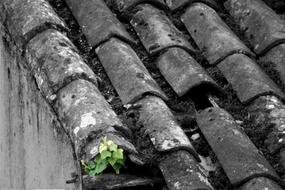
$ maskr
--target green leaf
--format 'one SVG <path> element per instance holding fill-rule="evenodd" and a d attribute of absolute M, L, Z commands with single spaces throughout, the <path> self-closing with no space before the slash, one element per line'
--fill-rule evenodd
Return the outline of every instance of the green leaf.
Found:
<path fill-rule="evenodd" d="M 102 161 L 101 156 L 102 155 L 100 155 L 96 157 L 95 162 L 97 164 Z"/>
<path fill-rule="evenodd" d="M 91 176 L 95 176 L 96 175 L 96 171 L 94 170 L 92 170 L 88 172 L 88 175 Z"/>
<path fill-rule="evenodd" d="M 108 166 L 108 161 L 106 160 L 101 160 L 101 162 L 98 162 L 95 169 L 95 174 L 97 175 L 102 173 Z"/>
<path fill-rule="evenodd" d="M 89 171 L 89 166 L 84 162 L 86 161 L 82 160 L 80 161 L 82 166 L 84 167 L 84 171 L 87 172 Z"/>
<path fill-rule="evenodd" d="M 123 153 L 123 149 L 118 149 L 117 151 L 113 152 L 112 156 L 113 158 L 122 159 L 124 158 Z"/>
<path fill-rule="evenodd" d="M 112 144 L 109 146 L 109 150 L 114 152 L 117 151 L 118 147 L 117 145 L 113 143 L 114 144 Z"/>
<path fill-rule="evenodd" d="M 119 164 L 117 163 L 112 166 L 115 171 L 116 174 L 120 174 L 120 170 L 122 166 Z"/>
<path fill-rule="evenodd" d="M 110 165 L 112 166 L 116 163 L 118 159 L 111 157 L 109 160 Z"/>
<path fill-rule="evenodd" d="M 108 149 L 107 145 L 103 144 L 100 144 L 99 149 L 100 154 L 101 153 L 106 150 Z"/>
<path fill-rule="evenodd" d="M 106 144 L 108 145 L 106 146 L 110 146 L 115 143 L 112 142 L 114 141 L 109 140 L 108 140 Z"/>
<path fill-rule="evenodd" d="M 121 167 L 124 165 L 126 157 L 125 157 L 123 153 L 123 149 L 117 147 L 119 146 L 112 141 L 107 139 L 106 135 L 105 137 L 102 138 L 102 141 L 99 147 L 99 151 L 100 153 L 94 160 L 87 163 L 84 162 L 84 160 L 80 160 L 81 164 L 85 171 L 90 176 L 96 176 L 101 175 L 104 170 L 105 170 L 110 164 L 115 171 L 117 175 L 118 173 L 119 175 Z"/>
<path fill-rule="evenodd" d="M 92 161 L 91 163 L 90 161 L 89 168 L 91 169 L 95 169 L 96 165 L 94 161 Z"/>
<path fill-rule="evenodd" d="M 106 150 L 105 149 L 102 153 L 101 151 L 101 159 L 103 160 L 107 158 L 112 156 L 111 152 L 110 152 Z"/>
<path fill-rule="evenodd" d="M 82 166 L 86 166 L 85 161 L 84 160 L 80 160 L 80 162 Z"/>
<path fill-rule="evenodd" d="M 125 159 L 118 159 L 116 163 L 121 164 L 119 165 L 124 165 L 125 161 Z"/>

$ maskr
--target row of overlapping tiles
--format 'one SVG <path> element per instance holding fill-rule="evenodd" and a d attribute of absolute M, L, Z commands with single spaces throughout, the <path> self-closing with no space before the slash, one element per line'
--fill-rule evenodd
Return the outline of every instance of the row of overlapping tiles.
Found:
<path fill-rule="evenodd" d="M 227 78 L 235 88 L 241 101 L 247 103 L 255 99 L 262 101 L 268 101 L 272 108 L 272 103 L 283 106 L 282 102 L 276 97 L 282 98 L 283 94 L 273 82 L 263 72 L 250 57 L 254 57 L 254 55 L 231 31 L 223 22 L 214 10 L 204 4 L 197 4 L 199 12 L 195 12 L 187 17 L 192 18 L 196 15 L 202 16 L 207 15 L 206 20 L 197 18 L 189 24 L 191 29 L 196 33 L 201 32 L 196 39 L 190 31 L 190 33 L 200 48 L 205 50 L 206 57 L 211 64 L 211 56 L 213 60 L 212 64 L 217 65 L 229 56 L 231 57 L 225 67 L 219 67 Z M 151 5 L 153 3 L 148 3 L 129 1 L 107 1 L 107 3 L 115 4 L 118 10 L 126 14 L 127 9 L 135 9 L 134 14 L 130 16 L 132 24 L 144 46 L 150 55 L 161 54 L 157 61 L 157 65 L 163 75 L 179 96 L 181 96 L 189 91 L 192 87 L 204 84 L 218 88 L 215 83 L 194 60 L 189 54 L 196 52 L 187 41 L 163 13 Z M 221 144 L 215 144 L 215 140 L 222 138 L 226 130 L 215 131 L 211 131 L 210 124 L 214 125 L 218 121 L 207 123 L 207 129 L 203 130 L 203 122 L 205 118 L 199 120 L 202 114 L 198 118 L 198 123 L 204 134 L 217 155 L 227 174 L 233 184 L 239 184 L 242 179 L 248 179 L 245 173 L 238 172 L 241 176 L 237 177 L 236 172 L 237 167 L 235 163 L 252 166 L 257 163 L 257 159 L 234 160 L 246 150 L 238 151 L 240 147 L 237 142 L 238 139 L 242 142 L 242 138 L 235 138 L 229 135 L 227 137 L 231 143 L 222 142 L 224 149 L 221 148 Z M 86 28 L 86 34 L 90 33 L 93 34 L 100 31 L 111 32 L 108 34 L 128 42 L 131 40 L 128 35 L 124 36 L 117 35 L 116 31 L 113 35 L 109 23 L 104 26 L 94 15 L 93 8 L 90 4 L 81 9 L 77 2 L 67 1 L 74 15 L 77 19 L 82 28 Z M 126 97 L 123 93 L 127 88 L 120 89 L 120 85 L 129 81 L 117 81 L 115 75 L 119 72 L 109 72 L 113 69 L 109 65 L 121 65 L 109 58 L 105 60 L 101 54 L 100 49 L 103 45 L 92 43 L 95 35 L 91 35 L 92 41 L 87 34 L 87 38 L 92 45 L 97 48 L 97 53 L 101 62 L 105 68 L 112 82 L 122 99 Z M 88 10 L 88 6 L 91 14 L 79 15 L 75 13 L 79 10 Z M 94 30 L 94 20 L 89 20 L 94 18 L 97 20 L 96 26 L 102 26 L 98 31 Z M 112 57 L 116 60 L 118 56 L 109 51 L 108 57 Z M 113 44 L 104 50 L 105 54 L 110 47 L 118 46 L 117 42 Z M 210 11 L 211 14 L 202 13 L 200 9 Z M 256 149 L 251 146 L 248 150 L 252 153 Z M 273 94 L 277 97 L 272 96 L 257 97 L 268 94 Z M 157 1 L 154 5 L 162 5 L 162 1 Z M 231 155 L 231 159 L 229 159 L 231 151 L 228 149 L 235 149 Z M 233 68 L 229 65 L 235 63 L 237 66 Z M 205 37 L 214 35 L 210 40 Z M 223 43 L 224 38 L 228 39 L 227 43 Z M 277 126 L 282 126 L 283 122 L 282 120 Z M 247 80 L 240 80 L 240 75 Z M 219 39 L 215 43 L 211 42 L 215 39 Z M 253 161 L 250 165 L 246 160 Z M 216 125 L 214 130 L 219 130 Z M 273 120 L 277 118 L 269 116 Z M 213 138 L 214 133 L 217 139 Z M 212 22 L 212 18 L 217 22 Z M 212 28 L 217 27 L 216 31 Z M 123 73 L 127 70 L 125 67 Z M 218 38 L 221 33 L 222 37 Z M 251 70 L 246 67 L 250 66 Z M 114 23 L 113 19 L 110 23 Z M 253 72 L 256 76 L 252 76 Z M 223 123 L 226 124 L 226 119 Z M 260 185 L 265 187 L 264 184 Z M 203 41 L 204 39 L 209 41 Z"/>
<path fill-rule="evenodd" d="M 253 115 L 265 116 L 271 120 L 275 128 L 268 136 L 274 136 L 274 140 L 269 140 L 268 147 L 273 152 L 284 145 L 284 128 L 284 104 L 279 100 L 283 98 L 283 94 L 271 80 L 257 65 L 254 60 L 255 54 L 250 51 L 227 26 L 212 7 L 218 8 L 214 1 L 204 1 L 201 3 L 193 3 L 186 1 L 165 1 L 169 8 L 173 11 L 181 10 L 181 6 L 186 8 L 181 14 L 182 20 L 190 34 L 211 65 L 217 66 L 232 85 L 236 92 L 241 102 L 248 105 Z M 154 55 L 160 53 L 156 63 L 161 73 L 179 96 L 181 96 L 187 92 L 193 87 L 203 84 L 216 87 L 216 84 L 203 71 L 190 56 L 195 51 L 187 41 L 175 27 L 164 13 L 154 7 L 164 8 L 161 1 L 145 4 L 140 1 L 106 1 L 114 4 L 118 11 L 126 15 L 128 11 L 134 13 L 127 16 L 138 35 L 143 45 L 150 55 Z M 250 16 L 249 26 L 261 26 L 255 31 L 247 34 L 251 39 L 260 37 L 259 41 L 268 40 L 270 36 L 276 36 L 277 32 L 282 33 L 280 26 L 284 26 L 284 22 L 271 10 L 260 1 L 234 1 L 232 5 L 235 9 L 244 10 Z M 223 142 L 223 146 L 215 141 L 224 137 L 221 133 L 227 131 L 224 129 L 218 132 L 210 131 L 211 121 L 204 130 L 202 121 L 206 122 L 205 118 L 201 119 L 198 114 L 197 120 L 204 135 L 215 152 L 232 183 L 236 185 L 238 180 L 234 180 L 236 174 L 232 175 L 229 170 L 234 171 L 236 166 L 231 168 L 236 162 L 233 158 L 229 159 L 230 151 L 225 151 L 226 148 L 233 150 L 237 143 L 237 139 L 230 137 L 236 141 L 231 144 Z M 284 54 L 279 52 L 272 55 L 268 54 L 262 59 L 270 59 L 274 56 L 275 60 L 273 64 L 278 66 L 276 70 L 282 80 L 282 58 Z M 259 28 L 267 27 L 271 20 L 267 20 L 265 25 L 260 13 L 265 10 L 272 15 L 274 21 L 279 23 L 271 31 Z M 272 43 L 267 42 L 267 49 L 257 55 L 263 55 L 275 45 L 282 43 L 282 35 L 279 40 L 271 37 Z M 239 144 L 231 156 L 237 157 L 242 155 L 238 150 Z M 256 104 L 261 108 L 270 108 L 262 111 L 256 109 Z M 278 117 L 274 116 L 273 112 L 278 113 Z M 275 96 L 264 96 L 267 94 L 272 94 Z M 227 1 L 226 6 L 232 2 Z M 129 10 L 136 8 L 133 12 Z M 186 50 L 191 54 L 187 55 Z M 213 121 L 212 124 L 219 121 Z M 241 161 L 245 164 L 247 161 Z M 249 103 L 254 100 L 254 103 Z"/>
<path fill-rule="evenodd" d="M 81 159 L 89 160 L 98 154 L 98 146 L 102 137 L 107 136 L 124 149 L 131 155 L 137 154 L 135 148 L 129 140 L 130 132 L 121 122 L 97 89 L 97 78 L 78 54 L 76 49 L 63 32 L 67 30 L 65 25 L 44 0 L 7 1 L 2 2 L 1 7 L 2 11 L 1 17 L 18 47 L 23 50 L 29 67 L 34 75 L 40 90 L 56 111 L 67 132 L 75 144 L 77 156 Z M 197 52 L 163 12 L 159 9 L 176 11 L 183 7 L 188 7 L 182 16 L 182 20 L 191 35 L 201 50 L 205 51 L 205 56 L 211 65 L 217 65 L 236 91 L 240 101 L 254 107 L 256 100 L 266 100 L 265 108 L 269 103 L 284 106 L 280 100 L 285 96 L 274 83 L 256 64 L 254 60 L 255 54 L 242 43 L 220 18 L 214 9 L 209 6 L 216 7 L 214 2 L 194 3 L 187 1 L 147 1 L 113 0 L 106 3 L 115 4 L 120 13 L 127 14 L 131 10 L 135 10 L 131 17 L 131 23 L 149 54 L 157 57 L 157 66 L 167 81 L 178 95 L 182 96 L 194 87 L 205 86 L 222 91 L 197 62 L 191 56 Z M 166 180 L 169 189 L 211 189 L 211 185 L 199 170 L 198 165 L 199 158 L 191 144 L 164 101 L 168 99 L 153 79 L 130 45 L 136 43 L 102 0 L 87 1 L 65 0 L 81 27 L 88 41 L 94 48 L 113 85 L 124 104 L 138 104 L 142 106 L 139 119 L 147 129 L 151 140 L 157 150 L 162 152 L 172 150 L 159 166 Z M 214 151 L 233 185 L 243 185 L 242 189 L 250 189 L 254 186 L 262 188 L 281 189 L 273 180 L 279 180 L 278 176 L 250 140 L 239 128 L 232 117 L 225 111 L 219 108 L 209 108 L 197 114 L 197 121 L 204 135 Z M 251 22 L 252 18 L 247 19 L 241 18 L 241 25 L 246 27 L 253 44 L 255 53 L 271 57 L 282 48 L 282 36 L 276 40 L 274 30 L 256 29 Z M 242 16 L 253 15 L 248 13 L 253 10 L 257 26 L 271 28 L 272 21 L 264 22 L 264 18 L 254 12 L 255 7 L 264 8 L 274 16 L 273 12 L 260 1 L 229 1 L 228 4 L 234 14 Z M 270 111 L 268 118 L 274 120 L 274 116 Z M 281 59 L 276 59 L 276 65 L 281 65 Z M 275 67 L 278 71 L 282 74 L 282 69 Z M 240 13 L 243 8 L 247 11 Z M 277 16 L 273 19 L 279 21 Z M 258 37 L 266 39 L 262 41 Z M 253 3 L 258 4 L 250 7 Z"/>

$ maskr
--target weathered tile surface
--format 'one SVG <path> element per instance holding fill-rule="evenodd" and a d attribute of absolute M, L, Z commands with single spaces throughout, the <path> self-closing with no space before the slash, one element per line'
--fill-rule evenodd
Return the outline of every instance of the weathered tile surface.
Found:
<path fill-rule="evenodd" d="M 242 103 L 247 103 L 251 101 L 260 96 L 265 95 L 271 94 L 279 97 L 283 99 L 285 97 L 283 93 L 276 85 L 261 69 L 254 61 L 245 55 L 241 54 L 236 54 L 228 57 L 219 64 L 218 67 L 232 86 L 236 92 L 239 99 Z"/>
<path fill-rule="evenodd" d="M 2 10 L 5 17 L 5 21 L 9 31 L 13 38 L 21 48 L 29 40 L 35 35 L 38 30 L 42 30 L 42 28 L 50 28 L 52 24 L 55 28 L 57 27 L 63 29 L 67 28 L 66 27 L 62 20 L 58 17 L 49 4 L 44 0 L 3 0 L 2 5 L 4 10 Z"/>
<path fill-rule="evenodd" d="M 187 29 L 211 65 L 212 64 L 216 64 L 218 63 L 229 55 L 236 53 L 242 53 L 254 56 L 253 55 L 252 52 L 247 48 L 222 20 L 219 16 L 215 11 L 215 10 L 202 3 L 195 3 L 190 7 L 186 11 L 182 16 L 182 21 L 185 25 Z"/>
<path fill-rule="evenodd" d="M 170 9 L 170 10 L 176 12 L 174 11 L 178 11 L 184 8 L 186 8 L 192 4 L 192 3 L 199 2 L 203 3 L 217 10 L 220 8 L 216 1 L 214 0 L 165 0 L 165 1 L 167 5 Z"/>
<path fill-rule="evenodd" d="M 285 167 L 285 149 L 282 149 L 280 152 L 280 162 L 283 167 Z"/>
<path fill-rule="evenodd" d="M 202 111 L 197 115 L 197 122 L 203 134 L 211 147 L 215 153 L 226 174 L 230 180 L 233 185 L 237 185 L 241 184 L 255 176 L 270 176 L 273 178 L 278 179 L 279 178 L 273 169 L 255 146 L 241 129 L 229 113 L 224 110 L 220 108 L 209 108 Z"/>
<path fill-rule="evenodd" d="M 274 47 L 267 52 L 261 57 L 259 57 L 259 61 L 266 62 L 267 65 L 270 65 L 270 68 L 275 71 L 278 76 L 277 76 L 282 82 L 285 86 L 285 49 L 285 44 L 281 44 L 279 45 Z"/>
<path fill-rule="evenodd" d="M 261 96 L 248 105 L 248 109 L 251 118 L 255 126 L 258 126 L 260 131 L 266 131 L 266 136 L 264 140 L 264 143 L 267 147 L 270 153 L 275 154 L 279 152 L 283 148 L 285 148 L 285 106 L 282 101 L 277 98 L 273 96 Z"/>
<path fill-rule="evenodd" d="M 153 185 L 157 182 L 162 183 L 162 179 L 151 179 L 150 177 L 146 177 L 138 176 L 127 174 L 122 174 L 118 175 L 114 174 L 110 174 L 106 173 L 108 174 L 104 174 L 99 177 L 95 176 L 89 176 L 87 175 L 83 176 L 83 185 L 85 190 L 93 190 L 95 186 L 98 189 L 106 189 L 111 190 L 109 189 L 128 188 L 135 188 L 141 186 L 149 185 Z"/>
<path fill-rule="evenodd" d="M 132 18 L 131 23 L 138 35 L 145 48 L 151 55 L 156 54 L 160 52 L 165 49 L 172 47 L 180 47 L 190 52 L 197 52 L 194 49 L 180 31 L 176 28 L 165 14 L 161 11 L 152 6 L 147 4 L 137 6 L 138 11 L 134 15 Z"/>
<path fill-rule="evenodd" d="M 157 58 L 157 66 L 164 77 L 176 93 L 179 96 L 183 96 L 189 91 L 195 88 L 199 90 L 200 88 L 207 89 L 206 91 L 211 92 L 222 92 L 222 90 L 216 83 L 207 73 L 196 61 L 196 60 L 189 55 L 186 51 L 180 48 L 171 48 Z"/>
<path fill-rule="evenodd" d="M 148 71 L 140 60 L 137 55 L 129 45 L 117 39 L 113 38 L 111 40 L 105 43 L 96 49 L 97 54 L 112 83 L 119 95 L 123 103 L 124 104 L 133 103 L 135 102 L 146 94 L 153 94 L 163 98 L 163 99 L 167 99 L 166 95 L 163 93 Z"/>
<path fill-rule="evenodd" d="M 208 181 L 206 176 L 201 172 L 198 166 L 198 164 L 196 160 L 192 155 L 185 151 L 176 151 L 178 152 L 169 153 L 166 157 L 159 165 L 159 166 L 168 186 L 169 190 L 196 190 L 200 189 L 207 190 L 211 190 L 213 189 Z"/>
<path fill-rule="evenodd" d="M 154 5 L 162 9 L 166 9 L 166 6 L 164 0 L 106 0 L 107 4 L 110 5 L 110 6 L 115 4 L 116 9 L 120 11 L 122 13 L 126 13 L 136 7 L 137 5 L 146 3 Z"/>
<path fill-rule="evenodd" d="M 282 190 L 282 188 L 275 182 L 267 178 L 263 177 L 256 177 L 258 178 L 251 179 L 251 180 L 240 187 L 240 190 Z"/>
<path fill-rule="evenodd" d="M 225 4 L 225 6 L 230 13 L 240 25 L 240 26 L 245 33 L 254 49 L 257 54 L 262 54 L 273 44 L 281 40 L 281 41 L 285 42 L 285 21 L 283 20 L 261 0 L 228 0 Z"/>
<path fill-rule="evenodd" d="M 110 133 L 110 137 L 112 133 L 113 134 L 119 133 L 118 128 L 123 131 L 127 134 L 129 133 L 128 129 L 123 125 L 115 113 L 96 87 L 96 86 L 89 82 L 84 80 L 76 80 L 60 90 L 58 96 L 55 108 L 58 114 L 59 118 L 63 123 L 66 131 L 72 138 L 72 139 L 75 144 L 76 152 L 80 155 L 83 147 L 87 146 L 86 140 L 89 138 L 94 139 L 97 144 L 95 143 L 91 150 L 87 154 L 91 156 L 86 159 L 88 160 L 92 158 L 98 154 L 98 148 L 100 144 L 102 137 Z M 125 140 L 121 139 L 121 140 L 126 141 L 124 148 L 130 147 L 129 151 L 131 152 L 136 150 L 133 146 L 129 146 L 130 143 Z"/>
<path fill-rule="evenodd" d="M 284 94 L 255 63 L 249 56 L 255 56 L 237 37 L 214 11 L 218 6 L 214 0 L 152 0 L 105 0 L 109 5 L 115 7 L 123 15 L 135 11 L 131 22 L 149 54 L 153 56 L 161 73 L 180 97 L 193 89 L 205 88 L 209 91 L 221 90 L 190 54 L 197 53 L 187 40 L 162 10 L 169 11 L 165 4 L 174 12 L 183 9 L 182 20 L 191 35 L 210 63 L 217 65 L 236 92 L 241 102 L 248 104 L 251 113 L 261 125 L 264 121 L 272 123 L 272 128 L 265 142 L 271 152 L 275 153 L 284 149 L 283 103 L 276 97 L 284 98 Z M 7 25 L 12 36 L 21 47 L 28 43 L 25 56 L 41 90 L 48 101 L 55 100 L 52 105 L 64 127 L 65 131 L 71 136 L 77 155 L 87 161 L 93 158 L 99 153 L 98 148 L 104 135 L 113 141 L 131 155 L 138 153 L 130 140 L 131 132 L 119 119 L 97 88 L 96 76 L 79 56 L 76 49 L 66 37 L 55 29 L 64 30 L 65 26 L 45 1 L 26 0 L 22 1 L 4 0 L 0 15 Z M 176 121 L 171 111 L 164 102 L 167 98 L 140 60 L 130 45 L 135 42 L 123 26 L 102 0 L 83 1 L 67 0 L 67 3 L 81 27 L 89 42 L 93 47 L 97 47 L 96 52 L 107 73 L 124 104 L 137 103 L 142 106 L 139 110 L 139 122 L 143 124 L 154 147 L 165 156 L 158 165 L 170 190 L 213 189 L 200 169 L 197 162 L 199 158 L 191 143 Z M 226 111 L 218 108 L 210 108 L 198 114 L 197 121 L 205 137 L 214 151 L 233 185 L 239 185 L 242 190 L 266 189 L 279 190 L 279 186 L 269 178 L 279 179 L 277 175 L 265 159 Z M 279 44 L 284 40 L 283 22 L 267 7 L 260 0 L 228 0 L 227 6 L 246 33 L 257 55 L 268 51 L 261 60 L 272 61 L 274 69 L 278 72 L 283 81 L 284 46 Z M 175 22 L 180 29 L 179 22 Z"/>
<path fill-rule="evenodd" d="M 119 38 L 123 39 L 131 43 L 136 43 L 132 38 L 127 32 L 123 25 L 119 21 L 116 17 L 106 5 L 103 0 L 79 0 L 81 1 L 75 0 L 65 0 L 71 10 L 74 16 L 81 27 L 89 43 L 94 47 L 95 47 L 104 42 L 115 36 Z"/>
<path fill-rule="evenodd" d="M 39 34 L 32 39 L 27 45 L 26 53 L 25 55 L 29 66 L 32 70 L 36 79 L 38 86 L 46 98 L 52 100 L 52 96 L 61 88 L 73 80 L 80 78 L 88 80 L 92 82 L 97 86 L 97 78 L 93 72 L 84 62 L 80 56 L 77 52 L 77 50 L 70 40 L 66 36 L 59 32 L 53 29 L 49 29 Z"/>
<path fill-rule="evenodd" d="M 137 102 L 138 105 L 139 103 L 142 107 L 140 111 L 139 121 L 146 129 L 151 141 L 156 149 L 163 152 L 172 151 L 181 149 L 188 150 L 198 161 L 199 158 L 196 152 L 188 138 L 176 121 L 174 116 L 163 100 L 157 97 L 153 96 L 148 96 Z"/>

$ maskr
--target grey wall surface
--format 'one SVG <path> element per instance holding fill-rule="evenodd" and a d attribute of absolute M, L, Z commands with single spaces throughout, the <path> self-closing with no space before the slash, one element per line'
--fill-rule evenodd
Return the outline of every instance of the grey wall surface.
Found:
<path fill-rule="evenodd" d="M 71 179 L 70 173 L 76 172 L 76 166 L 73 155 L 73 151 L 69 139 L 61 128 L 55 116 L 48 105 L 40 94 L 35 82 L 27 69 L 23 67 L 25 60 L 11 50 L 3 40 L 3 35 L 0 35 L 0 189 L 5 189 L 10 188 L 14 189 L 35 188 L 44 188 L 53 189 L 57 188 L 72 189 L 76 188 L 74 184 L 66 184 L 66 180 Z"/>

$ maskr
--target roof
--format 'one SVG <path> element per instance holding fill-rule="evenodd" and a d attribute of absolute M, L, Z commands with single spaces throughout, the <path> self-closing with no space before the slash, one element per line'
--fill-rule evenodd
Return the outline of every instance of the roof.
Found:
<path fill-rule="evenodd" d="M 124 106 L 134 110 L 137 115 L 136 122 L 143 126 L 153 147 L 163 157 L 157 164 L 165 179 L 166 184 L 170 190 L 187 189 L 213 189 L 212 185 L 206 175 L 200 169 L 200 156 L 178 121 L 170 107 L 172 99 L 157 82 L 152 73 L 138 54 L 136 47 L 144 48 L 153 65 L 179 98 L 198 96 L 206 98 L 203 108 L 197 108 L 201 103 L 197 97 L 192 99 L 197 109 L 194 117 L 200 129 L 199 134 L 203 135 L 222 167 L 232 186 L 238 186 L 244 189 L 256 188 L 281 189 L 279 185 L 280 177 L 229 112 L 230 104 L 225 107 L 219 103 L 219 99 L 228 99 L 228 94 L 216 79 L 211 76 L 210 69 L 217 69 L 233 90 L 237 99 L 247 111 L 255 128 L 263 126 L 266 133 L 264 139 L 267 150 L 272 156 L 284 154 L 285 142 L 285 110 L 284 99 L 285 71 L 283 62 L 285 58 L 285 22 L 261 0 L 226 0 L 224 5 L 213 0 L 190 1 L 172 0 L 133 0 L 97 0 L 89 1 L 65 0 L 66 4 L 76 20 L 91 47 L 91 51 L 96 55 Z M 140 164 L 138 145 L 134 140 L 132 131 L 111 107 L 100 91 L 100 79 L 81 56 L 77 48 L 65 34 L 71 32 L 62 19 L 45 0 L 4 0 L 1 4 L 1 19 L 26 60 L 28 66 L 35 78 L 40 91 L 55 111 L 65 130 L 73 141 L 78 159 L 89 161 L 98 155 L 98 146 L 105 135 L 125 150 L 134 163 Z M 243 40 L 222 17 L 224 7 L 243 34 Z M 262 61 L 270 61 L 272 71 L 276 74 L 279 83 L 258 64 Z M 202 65 L 199 57 L 207 61 Z M 132 33 L 128 30 L 131 25 Z M 174 18 L 181 20 L 176 22 Z"/>

